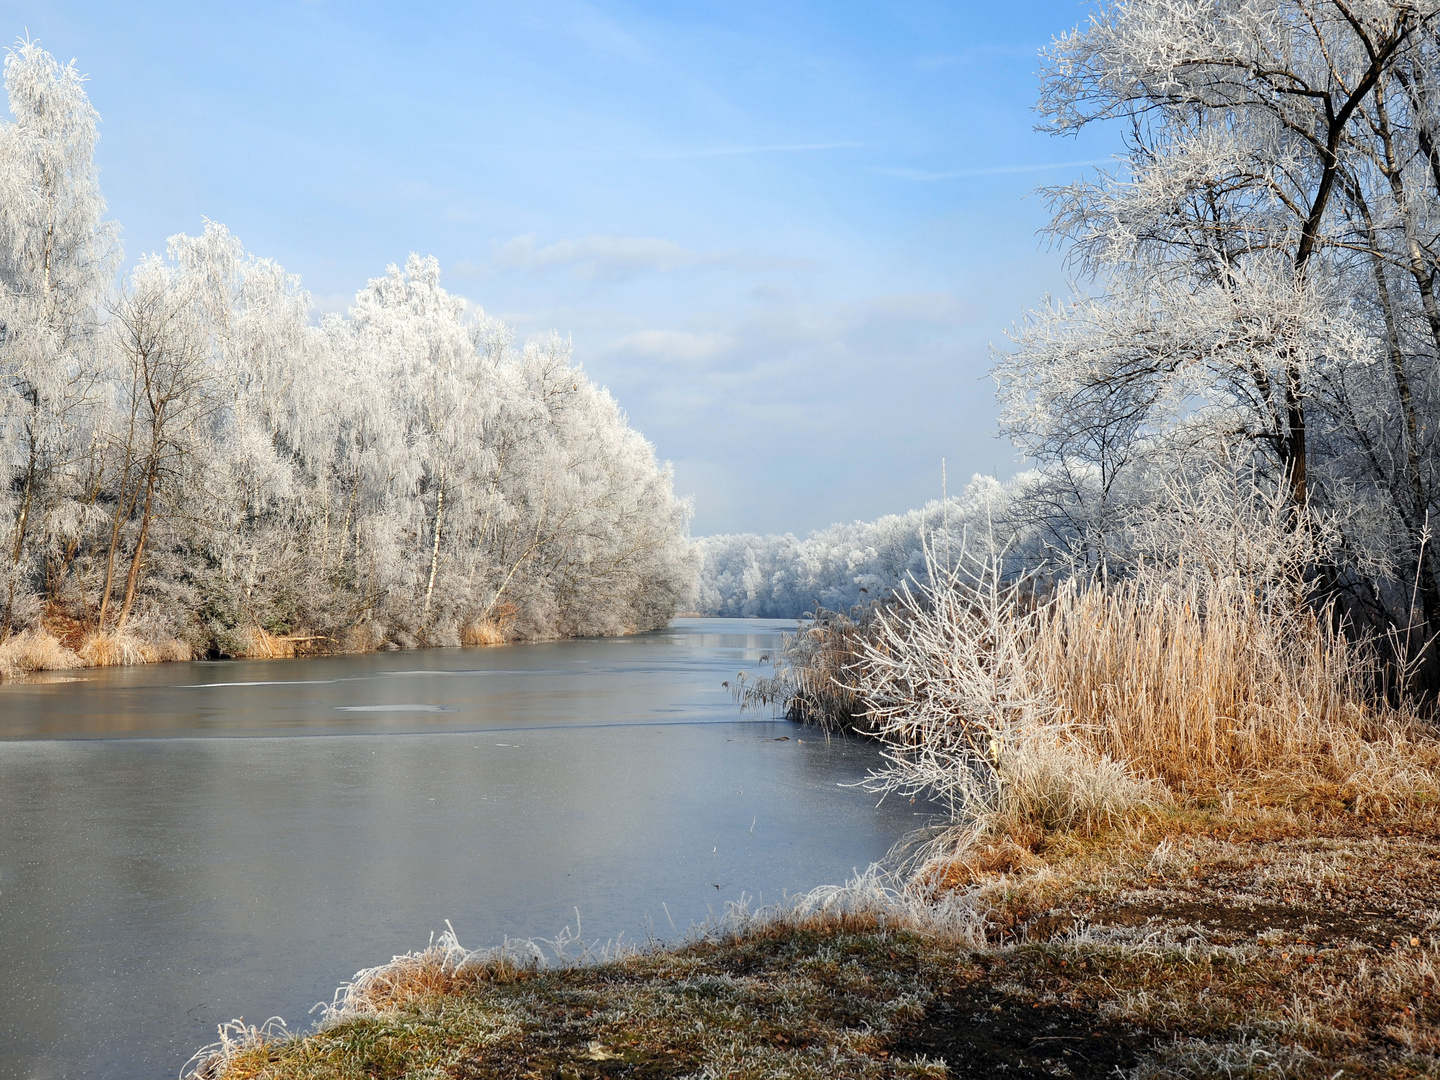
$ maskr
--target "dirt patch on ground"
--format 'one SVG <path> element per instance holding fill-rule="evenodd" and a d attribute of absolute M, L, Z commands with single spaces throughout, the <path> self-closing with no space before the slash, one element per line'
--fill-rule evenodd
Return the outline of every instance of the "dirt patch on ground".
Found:
<path fill-rule="evenodd" d="M 1373 917 L 1359 918 L 1324 910 L 1263 904 L 1247 907 L 1219 907 L 1212 901 L 1184 901 L 1171 903 L 1135 903 L 1118 906 L 1108 914 L 1106 924 L 1126 927 L 1161 926 L 1178 922 L 1201 928 L 1212 941 L 1232 941 L 1263 937 L 1280 931 L 1290 940 L 1311 945 L 1318 949 L 1345 947 L 1358 944 L 1377 949 L 1398 948 L 1430 930 L 1419 917 L 1403 921 L 1386 918 L 1376 911 Z"/>
<path fill-rule="evenodd" d="M 1155 1042 L 1155 1033 L 1105 1018 L 1092 1009 L 1026 1002 L 982 983 L 941 991 L 939 1002 L 927 1010 L 916 1030 L 896 1040 L 890 1051 L 897 1060 L 919 1056 L 946 1061 L 949 1078 L 1032 1077 L 1111 1077 L 1136 1065 Z"/>

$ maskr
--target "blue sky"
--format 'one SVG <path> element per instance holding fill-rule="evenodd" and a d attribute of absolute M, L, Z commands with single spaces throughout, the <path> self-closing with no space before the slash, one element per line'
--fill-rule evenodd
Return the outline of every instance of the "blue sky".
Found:
<path fill-rule="evenodd" d="M 954 488 L 972 473 L 1013 473 L 1015 451 L 997 438 L 988 348 L 1025 309 L 1066 285 L 1062 260 L 1035 235 L 1047 215 L 1034 187 L 1073 180 L 1117 148 L 1106 133 L 1062 141 L 1033 132 L 1038 48 L 1087 15 L 1078 3 L 590 3 L 537 0 L 524 4 L 0 2 L 0 34 L 30 34 L 63 61 L 75 56 L 102 117 L 101 178 L 130 260 L 213 218 L 302 278 L 323 310 L 340 310 L 360 286 L 411 251 L 439 256 L 445 285 L 534 336 L 558 330 L 676 470 L 676 489 L 695 498 L 694 532 L 795 531 L 905 510 L 939 494 L 942 456 Z"/>

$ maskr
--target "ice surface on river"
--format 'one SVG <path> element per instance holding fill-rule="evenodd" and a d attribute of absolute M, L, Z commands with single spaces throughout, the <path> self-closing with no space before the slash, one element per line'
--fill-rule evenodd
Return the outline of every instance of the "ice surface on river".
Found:
<path fill-rule="evenodd" d="M 743 893 L 764 899 L 842 879 L 920 821 L 910 805 L 882 807 L 850 785 L 875 761 L 873 746 L 818 737 L 767 717 L 740 716 L 721 683 L 776 648 L 782 623 L 694 619 L 653 635 L 476 650 L 434 650 L 306 660 L 177 665 L 81 672 L 81 683 L 0 686 L 0 1077 L 169 1077 L 222 1020 L 280 1015 L 303 1025 L 310 1007 L 356 970 L 418 946 L 448 918 L 469 946 L 498 942 L 505 936 L 553 936 L 580 914 L 586 939 L 666 937 Z"/>

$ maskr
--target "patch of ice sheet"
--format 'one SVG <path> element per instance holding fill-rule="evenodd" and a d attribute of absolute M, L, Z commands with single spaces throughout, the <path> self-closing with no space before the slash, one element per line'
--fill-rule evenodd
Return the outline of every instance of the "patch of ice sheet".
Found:
<path fill-rule="evenodd" d="M 334 679 L 300 680 L 249 681 L 229 682 L 218 682 L 198 684 L 179 684 L 174 688 L 219 688 L 261 686 L 322 685 L 351 680 L 338 678 Z"/>
<path fill-rule="evenodd" d="M 417 669 L 413 670 L 399 670 L 376 673 L 383 677 L 452 676 L 499 675 L 541 675 L 570 674 L 570 669 L 462 669 L 442 670 Z"/>
<path fill-rule="evenodd" d="M 432 713 L 455 712 L 454 708 L 438 705 L 419 703 L 407 703 L 403 704 L 393 704 L 354 706 L 334 706 L 335 711 L 360 712 L 428 712 Z"/>

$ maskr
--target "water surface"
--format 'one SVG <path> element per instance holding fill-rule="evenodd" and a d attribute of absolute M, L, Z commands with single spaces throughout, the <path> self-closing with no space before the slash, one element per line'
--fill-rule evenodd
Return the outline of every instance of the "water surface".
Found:
<path fill-rule="evenodd" d="M 876 760 L 872 745 L 822 738 L 784 722 L 739 713 L 721 683 L 775 649 L 788 622 L 680 619 L 667 631 L 629 638 L 282 661 L 173 664 L 75 673 L 80 681 L 0 686 L 0 1078 L 170 1077 L 223 1019 L 280 1016 L 304 1026 L 309 1008 L 355 971 L 421 945 L 449 918 L 466 945 L 489 945 L 511 937 L 552 937 L 568 925 L 590 940 L 668 938 L 743 894 L 764 901 L 848 876 L 922 821 L 910 804 L 881 806 L 852 786 Z"/>

